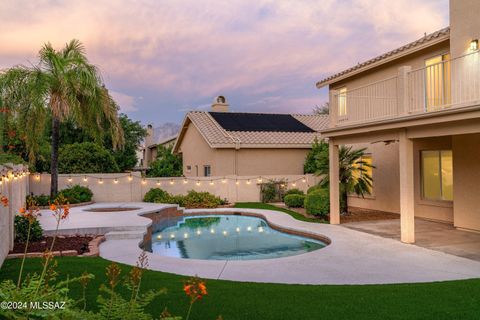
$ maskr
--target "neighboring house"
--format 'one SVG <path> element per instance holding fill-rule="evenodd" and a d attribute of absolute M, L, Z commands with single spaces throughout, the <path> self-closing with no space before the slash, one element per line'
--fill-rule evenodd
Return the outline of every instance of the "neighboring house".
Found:
<path fill-rule="evenodd" d="M 147 125 L 147 135 L 145 139 L 145 145 L 142 151 L 142 155 L 141 166 L 145 169 L 149 168 L 150 164 L 157 158 L 157 154 L 158 146 L 171 147 L 174 145 L 178 135 L 177 134 L 157 139 L 156 135 L 155 130 L 151 125 Z"/>
<path fill-rule="evenodd" d="M 365 199 L 351 197 L 350 205 L 366 208 L 400 213 L 401 225 L 401 241 L 409 243 L 415 242 L 414 216 L 451 223 L 456 227 L 467 230 L 480 231 L 480 207 L 478 203 L 478 187 L 480 180 L 480 55 L 478 49 L 478 39 L 480 35 L 480 0 L 450 1 L 450 27 L 425 36 L 418 40 L 319 81 L 317 87 L 330 86 L 330 127 L 322 131 L 322 137 L 329 139 L 330 157 L 331 223 L 339 223 L 338 145 L 368 146 L 369 158 L 376 167 L 373 171 L 373 194 Z"/>
<path fill-rule="evenodd" d="M 318 130 L 326 128 L 328 121 L 328 116 L 285 114 L 245 113 L 229 112 L 229 106 L 222 95 L 215 99 L 211 112 L 201 111 L 188 112 L 185 117 L 177 140 L 172 152 L 182 154 L 183 164 L 183 172 L 185 176 L 267 175 L 292 175 L 303 174 L 303 167 L 306 155 L 310 149 L 315 138 L 319 136 Z"/>

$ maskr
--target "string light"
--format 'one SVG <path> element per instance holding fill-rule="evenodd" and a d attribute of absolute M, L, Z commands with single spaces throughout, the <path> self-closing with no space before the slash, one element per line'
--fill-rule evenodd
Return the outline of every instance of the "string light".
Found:
<path fill-rule="evenodd" d="M 235 183 L 237 185 L 239 185 L 239 181 L 237 179 Z"/>
<path fill-rule="evenodd" d="M 87 176 L 84 176 L 83 181 L 85 182 L 89 181 L 88 180 Z"/>
<path fill-rule="evenodd" d="M 183 180 L 184 185 L 185 184 L 189 183 L 188 182 L 188 181 L 185 177 Z"/>
<path fill-rule="evenodd" d="M 13 176 L 13 180 L 17 180 L 18 179 L 17 174 L 14 174 Z"/>
<path fill-rule="evenodd" d="M 302 182 L 305 183 L 307 182 L 305 181 L 307 181 L 305 177 L 303 179 L 302 177 Z"/>
<path fill-rule="evenodd" d="M 4 184 L 3 183 L 3 179 L 4 178 L 0 177 L 0 185 Z"/>
<path fill-rule="evenodd" d="M 114 180 L 115 185 L 116 184 L 118 184 L 118 179 L 116 177 Z"/>
<path fill-rule="evenodd" d="M 144 184 L 144 186 L 147 182 L 145 178 L 142 179 L 142 184 Z"/>
<path fill-rule="evenodd" d="M 214 180 L 210 181 L 209 185 L 210 183 L 210 185 L 214 185 L 214 181 L 212 181 Z"/>
<path fill-rule="evenodd" d="M 104 180 L 103 182 L 103 178 L 100 178 L 98 182 L 99 184 L 103 184 Z"/>
<path fill-rule="evenodd" d="M 40 174 L 36 174 L 38 175 L 35 175 L 35 179 L 38 181 L 39 181 L 41 177 Z"/>
<path fill-rule="evenodd" d="M 293 185 L 291 186 L 296 187 L 296 183 L 295 182 L 291 184 Z"/>
<path fill-rule="evenodd" d="M 222 180 L 222 183 L 226 183 L 226 179 L 224 177 Z"/>
<path fill-rule="evenodd" d="M 157 180 L 156 185 L 160 186 L 161 184 L 160 180 Z"/>
<path fill-rule="evenodd" d="M 250 185 L 248 184 L 251 184 L 251 182 L 249 178 L 246 183 L 246 184 Z"/>
<path fill-rule="evenodd" d="M 174 184 L 174 180 L 172 178 L 170 181 L 171 186 L 172 185 Z"/>
<path fill-rule="evenodd" d="M 71 176 L 69 176 L 67 180 L 68 182 L 72 182 L 72 180 L 73 180 Z"/>
<path fill-rule="evenodd" d="M 130 173 L 128 177 L 128 180 L 131 181 L 133 180 L 133 177 L 131 173 Z"/>
<path fill-rule="evenodd" d="M 263 180 L 260 176 L 257 180 L 258 183 L 262 183 Z"/>
<path fill-rule="evenodd" d="M 199 182 L 198 180 L 196 183 L 197 186 L 200 186 L 201 184 L 200 180 Z"/>

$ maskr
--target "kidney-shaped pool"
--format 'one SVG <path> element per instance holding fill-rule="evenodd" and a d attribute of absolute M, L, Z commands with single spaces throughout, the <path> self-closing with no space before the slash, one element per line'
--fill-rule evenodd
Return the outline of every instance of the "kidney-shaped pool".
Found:
<path fill-rule="evenodd" d="M 320 249 L 328 245 L 322 241 L 281 232 L 270 227 L 265 220 L 256 217 L 237 215 L 208 215 L 200 216 L 183 217 L 166 224 L 159 231 L 152 234 L 152 241 L 147 246 L 152 253 L 164 256 L 191 259 L 220 260 L 244 260 L 267 259 L 296 255 Z"/>

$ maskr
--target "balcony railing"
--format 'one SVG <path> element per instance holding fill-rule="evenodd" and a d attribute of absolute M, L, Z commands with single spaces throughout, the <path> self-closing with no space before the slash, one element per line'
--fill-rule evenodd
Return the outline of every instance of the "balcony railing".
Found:
<path fill-rule="evenodd" d="M 373 122 L 418 114 L 435 112 L 447 109 L 456 108 L 480 104 L 480 53 L 477 51 L 469 54 L 413 70 L 408 67 L 400 67 L 398 74 L 399 75 L 344 92 L 332 90 L 330 94 L 330 105 L 331 127 Z"/>

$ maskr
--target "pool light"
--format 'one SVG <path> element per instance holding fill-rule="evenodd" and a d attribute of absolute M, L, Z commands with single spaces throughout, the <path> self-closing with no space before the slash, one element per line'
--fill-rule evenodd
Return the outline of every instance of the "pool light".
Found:
<path fill-rule="evenodd" d="M 260 233 L 264 232 L 264 228 L 263 227 L 259 227 L 258 229 L 258 233 L 259 231 Z"/>
<path fill-rule="evenodd" d="M 184 238 L 187 239 L 188 237 L 188 233 L 184 233 Z"/>
<path fill-rule="evenodd" d="M 201 235 L 201 231 L 199 230 L 197 230 L 196 233 L 197 235 Z"/>
<path fill-rule="evenodd" d="M 240 232 L 240 228 L 238 226 L 236 229 L 236 232 Z"/>
<path fill-rule="evenodd" d="M 227 236 L 227 231 L 223 231 L 223 235 L 226 236 Z"/>
<path fill-rule="evenodd" d="M 173 238 L 171 239 L 175 238 L 175 234 L 172 233 L 170 236 L 170 238 Z"/>
<path fill-rule="evenodd" d="M 162 239 L 162 235 L 161 234 L 157 236 L 157 239 Z"/>
<path fill-rule="evenodd" d="M 215 230 L 214 229 L 210 229 L 210 233 L 213 234 L 215 233 Z"/>
<path fill-rule="evenodd" d="M 247 229 L 247 231 L 252 231 L 252 227 L 250 226 L 248 226 Z"/>

